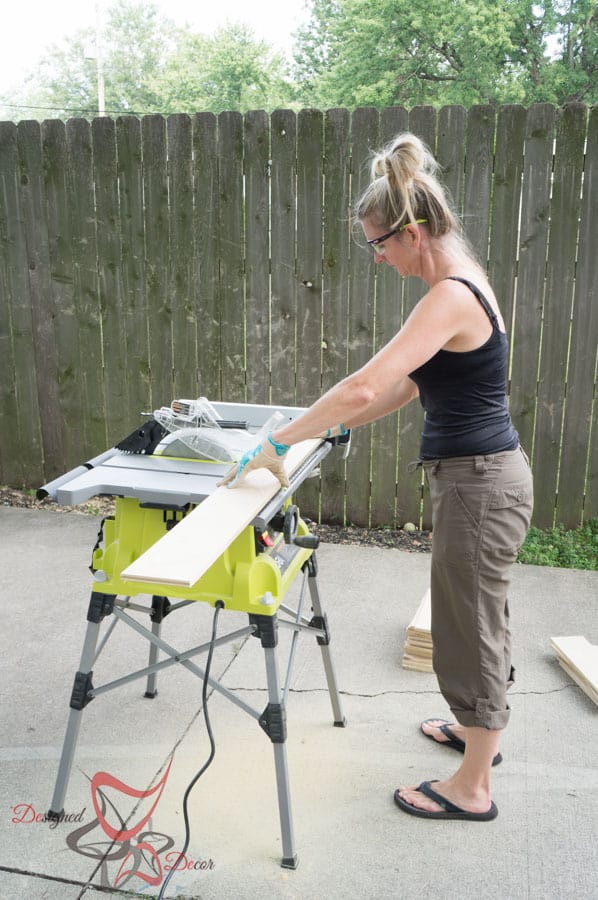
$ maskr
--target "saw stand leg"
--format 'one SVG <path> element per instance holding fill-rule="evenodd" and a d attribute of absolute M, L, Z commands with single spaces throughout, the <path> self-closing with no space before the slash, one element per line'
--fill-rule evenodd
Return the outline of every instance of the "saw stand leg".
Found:
<path fill-rule="evenodd" d="M 259 638 L 264 649 L 269 702 L 258 722 L 272 741 L 274 752 L 283 856 L 281 864 L 284 868 L 296 869 L 298 862 L 298 857 L 296 851 L 291 809 L 286 746 L 286 708 L 280 682 L 277 657 L 278 631 L 278 622 L 276 614 L 268 616 L 250 614 L 250 623 L 256 627 L 254 635 Z"/>
<path fill-rule="evenodd" d="M 326 615 L 322 610 L 317 579 L 317 563 L 315 552 L 306 563 L 308 577 L 307 581 L 310 593 L 311 604 L 314 615 L 309 624 L 311 628 L 322 629 L 322 636 L 317 636 L 317 642 L 321 649 L 322 656 L 334 718 L 334 727 L 346 727 L 346 720 L 342 712 L 335 672 L 330 651 L 330 633 Z"/>
<path fill-rule="evenodd" d="M 87 615 L 88 623 L 79 668 L 75 676 L 70 703 L 70 711 L 53 798 L 48 814 L 49 818 L 58 818 L 64 810 L 64 800 L 70 776 L 83 710 L 89 701 L 89 693 L 92 689 L 92 671 L 96 655 L 96 650 L 101 624 L 105 616 L 113 613 L 115 596 L 92 592 Z"/>
<path fill-rule="evenodd" d="M 162 621 L 171 609 L 171 604 L 167 597 L 154 595 L 152 598 L 152 604 L 150 616 L 152 624 L 152 633 L 158 638 L 160 638 Z M 157 686 L 157 671 L 148 675 L 146 690 L 144 696 L 149 699 L 154 699 L 158 693 Z M 154 666 L 158 660 L 158 644 L 150 643 L 149 657 L 148 666 Z"/>

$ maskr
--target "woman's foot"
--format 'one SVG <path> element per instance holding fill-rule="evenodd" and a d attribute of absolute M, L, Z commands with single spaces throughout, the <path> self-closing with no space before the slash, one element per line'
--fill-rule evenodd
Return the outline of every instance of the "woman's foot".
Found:
<path fill-rule="evenodd" d="M 428 719 L 421 723 L 421 729 L 424 734 L 437 742 L 442 743 L 447 742 L 451 740 L 450 734 L 464 743 L 466 728 L 457 723 L 449 723 L 447 719 L 437 718 L 439 719 Z M 445 731 L 441 730 L 443 726 L 449 728 L 450 733 L 448 736 Z"/>
<path fill-rule="evenodd" d="M 424 735 L 438 743 L 444 743 L 462 753 L 466 752 L 465 751 L 468 728 L 457 723 L 453 723 L 441 718 L 423 720 L 421 724 L 421 730 Z M 498 765 L 502 760 L 502 755 L 498 752 L 492 760 L 492 766 Z"/>
<path fill-rule="evenodd" d="M 433 781 L 432 785 L 434 792 L 462 810 L 473 813 L 486 813 L 492 808 L 490 793 L 482 788 L 472 790 L 455 776 L 444 781 Z M 399 796 L 411 806 L 429 812 L 443 812 L 443 807 L 429 797 L 422 793 L 415 787 L 401 787 L 398 792 Z"/>

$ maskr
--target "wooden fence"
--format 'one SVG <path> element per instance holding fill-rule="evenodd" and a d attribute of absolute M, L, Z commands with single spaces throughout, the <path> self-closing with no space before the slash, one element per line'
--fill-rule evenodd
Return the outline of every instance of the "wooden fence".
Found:
<path fill-rule="evenodd" d="M 413 130 L 435 150 L 471 240 L 487 266 L 511 336 L 510 406 L 523 443 L 532 458 L 536 484 L 535 524 L 573 526 L 598 514 L 597 436 L 594 402 L 598 324 L 598 224 L 598 109 L 576 104 L 557 110 L 551 105 L 491 107 L 399 108 L 291 112 L 287 111 L 158 116 L 0 124 L 0 479 L 4 484 L 35 486 L 110 447 L 141 422 L 140 414 L 182 396 L 306 406 L 347 373 L 358 368 L 395 333 L 422 293 L 422 284 L 375 263 L 350 228 L 350 205 L 366 183 L 369 152 L 401 130 Z M 321 480 L 301 489 L 302 510 L 325 521 L 392 526 L 409 520 L 429 525 L 429 507 L 419 476 L 407 475 L 407 463 L 417 457 L 422 415 L 418 402 L 355 434 L 348 462 L 326 461 Z"/>

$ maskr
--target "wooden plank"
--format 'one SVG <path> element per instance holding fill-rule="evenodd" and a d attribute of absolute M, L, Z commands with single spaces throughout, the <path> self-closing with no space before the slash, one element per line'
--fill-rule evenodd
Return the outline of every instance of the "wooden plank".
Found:
<path fill-rule="evenodd" d="M 98 258 L 98 284 L 104 348 L 104 384 L 108 445 L 112 446 L 128 433 L 131 418 L 128 388 L 129 366 L 127 358 L 127 348 L 121 272 L 121 251 L 116 150 L 116 128 L 114 120 L 108 117 L 98 117 L 92 121 L 93 171 L 96 206 L 96 234 Z"/>
<path fill-rule="evenodd" d="M 429 588 L 425 593 L 415 614 L 406 631 L 406 636 L 404 652 L 402 660 L 402 667 L 406 669 L 425 672 L 433 672 L 432 658 L 433 648 L 431 636 L 431 591 Z"/>
<path fill-rule="evenodd" d="M 151 409 L 150 371 L 148 317 L 145 283 L 145 258 L 141 122 L 136 116 L 124 116 L 116 120 L 119 207 L 121 243 L 121 275 L 123 304 L 123 325 L 126 348 L 126 360 L 128 371 L 128 420 L 126 434 L 134 428 L 142 412 Z"/>
<path fill-rule="evenodd" d="M 491 236 L 489 256 L 489 279 L 498 301 L 510 341 L 515 303 L 515 294 L 521 189 L 526 111 L 522 106 L 511 105 L 500 108 L 498 116 L 495 156 L 491 222 Z"/>
<path fill-rule="evenodd" d="M 68 201 L 68 162 L 65 124 L 58 120 L 48 120 L 42 123 L 42 142 L 47 210 L 48 243 L 52 289 L 55 314 L 54 325 L 57 360 L 57 385 L 63 430 L 65 465 L 67 470 L 79 464 L 85 457 L 84 437 L 80 425 L 80 412 L 83 400 L 80 385 L 80 362 L 78 346 L 79 324 L 76 312 L 71 218 Z"/>
<path fill-rule="evenodd" d="M 466 143 L 466 162 L 464 200 L 464 219 L 465 231 L 476 253 L 483 268 L 487 268 L 488 256 L 493 159 L 495 128 L 495 112 L 493 107 L 484 105 L 473 106 L 468 112 Z"/>
<path fill-rule="evenodd" d="M 28 260 L 23 229 L 23 218 L 20 205 L 20 179 L 16 125 L 3 121 L 0 125 L 0 286 L 2 290 L 0 310 L 0 411 L 2 422 L 8 425 L 1 429 L 0 440 L 2 448 L 2 479 L 5 484 L 19 487 L 42 484 L 42 442 L 39 415 L 34 345 L 28 275 Z"/>
<path fill-rule="evenodd" d="M 249 474 L 241 485 L 235 488 L 222 487 L 218 488 L 167 534 L 157 542 L 122 572 L 122 578 L 127 580 L 163 584 L 193 586 L 239 534 L 247 527 L 267 502 L 279 492 L 280 484 L 268 470 L 258 470 Z M 317 440 L 308 440 L 292 446 L 285 460 L 285 468 L 290 477 L 321 443 Z"/>
<path fill-rule="evenodd" d="M 397 478 L 399 413 L 393 413 L 376 422 L 372 428 L 370 522 L 372 526 L 397 524 Z M 375 267 L 375 316 L 373 353 L 377 352 L 391 340 L 401 327 L 402 281 L 394 270 L 384 264 Z M 408 128 L 408 114 L 406 108 L 392 107 L 380 111 L 379 143 L 383 145 Z M 361 252 L 371 252 L 368 247 Z"/>
<path fill-rule="evenodd" d="M 543 313 L 542 345 L 538 385 L 538 404 L 533 465 L 537 483 L 543 486 L 535 500 L 534 521 L 539 528 L 551 527 L 554 523 L 558 473 L 562 433 L 562 422 L 575 271 L 575 260 L 581 200 L 581 181 L 585 132 L 586 108 L 581 104 L 569 104 L 559 113 L 551 204 L 551 222 L 546 273 L 546 285 Z"/>
<path fill-rule="evenodd" d="M 284 405 L 294 405 L 296 401 L 297 341 L 297 298 L 298 282 L 295 270 L 296 222 L 297 195 L 296 188 L 296 155 L 297 125 L 296 114 L 290 110 L 274 110 L 271 119 L 271 384 L 272 402 Z"/>
<path fill-rule="evenodd" d="M 58 365 L 54 327 L 55 313 L 51 286 L 49 249 L 46 211 L 47 207 L 45 189 L 44 162 L 42 154 L 41 129 L 39 122 L 25 121 L 18 124 L 17 135 L 21 181 L 21 205 L 28 262 L 29 285 L 39 408 L 44 413 L 40 415 L 45 479 L 50 480 L 65 470 L 66 464 L 63 440 L 63 429 L 58 387 Z"/>
<path fill-rule="evenodd" d="M 375 262 L 371 247 L 358 247 L 352 249 L 349 270 L 349 305 L 347 338 L 348 352 L 348 372 L 353 373 L 363 366 L 373 355 L 374 339 L 375 289 Z M 370 481 L 372 426 L 365 426 L 356 430 L 352 437 L 352 450 L 347 462 L 347 485 L 346 516 L 348 524 L 368 526 L 370 519 Z M 357 108 L 352 114 L 351 129 L 351 154 L 352 158 L 351 201 L 352 207 L 370 182 L 371 152 L 379 147 L 379 113 L 375 108 Z"/>
<path fill-rule="evenodd" d="M 465 157 L 467 122 L 467 113 L 464 107 L 456 105 L 444 107 L 438 112 L 438 123 L 436 147 L 436 158 L 442 168 L 441 175 L 441 181 L 448 191 L 456 213 L 460 218 L 463 210 L 465 175 Z"/>
<path fill-rule="evenodd" d="M 198 335 L 197 312 L 194 295 L 192 136 L 192 126 L 190 117 L 184 113 L 168 116 L 167 125 L 168 166 L 169 231 L 168 292 L 172 323 L 173 349 L 173 393 L 174 397 L 196 398 L 199 394 L 197 339 Z"/>
<path fill-rule="evenodd" d="M 194 281 L 196 288 L 199 395 L 215 400 L 222 399 L 221 367 L 222 363 L 220 340 L 221 330 L 220 286 L 219 269 L 220 245 L 218 225 L 219 213 L 217 137 L 217 119 L 213 113 L 198 113 L 193 118 L 194 196 L 194 252 Z"/>
<path fill-rule="evenodd" d="M 222 388 L 225 401 L 246 401 L 246 350 L 244 276 L 243 177 L 243 120 L 239 112 L 223 112 L 218 117 L 219 201 L 221 320 Z"/>
<path fill-rule="evenodd" d="M 323 154 L 323 114 L 317 110 L 303 110 L 298 113 L 297 130 L 297 255 L 296 270 L 297 292 L 297 403 L 301 406 L 310 406 L 322 393 L 321 374 L 322 278 Z M 298 491 L 298 502 L 302 512 L 311 518 L 318 520 L 320 516 L 320 479 L 313 478 L 306 481 Z"/>
<path fill-rule="evenodd" d="M 407 629 L 416 632 L 420 632 L 431 633 L 431 590 L 429 587 L 424 594 L 416 612 Z"/>
<path fill-rule="evenodd" d="M 149 115 L 142 118 L 142 142 L 143 164 L 145 254 L 145 280 L 148 308 L 148 320 L 150 359 L 150 401 L 153 408 L 169 404 L 174 395 L 173 380 L 172 326 L 170 305 L 168 301 L 168 200 L 166 122 L 162 115 Z"/>
<path fill-rule="evenodd" d="M 588 486 L 585 505 L 584 499 L 586 475 L 591 473 L 594 480 L 598 479 L 598 447 L 592 439 L 592 408 L 595 392 L 596 357 L 598 344 L 598 267 L 594 258 L 598 244 L 598 224 L 596 220 L 598 205 L 598 106 L 590 110 L 583 179 L 583 194 L 577 260 L 571 342 L 567 378 L 567 384 L 556 520 L 571 528 L 598 515 L 598 499 L 595 487 Z"/>
<path fill-rule="evenodd" d="M 413 474 L 407 470 L 408 463 L 419 458 L 419 454 L 424 415 L 419 399 L 401 410 L 399 416 L 399 453 L 397 519 L 399 524 L 410 522 L 419 525 L 422 521 L 423 472 L 420 468 Z M 437 121 L 436 109 L 427 106 L 411 109 L 409 117 L 409 130 L 421 138 L 433 153 L 435 152 Z M 411 278 L 407 278 L 404 285 L 401 324 L 403 324 L 415 306 L 428 289 L 422 280 Z"/>
<path fill-rule="evenodd" d="M 72 119 L 67 121 L 66 130 L 69 164 L 68 179 L 68 200 L 72 223 L 72 250 L 74 269 L 76 314 L 79 325 L 79 373 L 82 396 L 80 428 L 85 438 L 85 458 L 96 455 L 98 447 L 105 447 L 108 443 L 106 427 L 106 411 L 104 407 L 101 315 L 98 286 L 96 235 L 96 218 L 92 169 L 92 143 L 90 123 L 83 119 Z"/>
<path fill-rule="evenodd" d="M 350 155 L 349 135 L 350 129 L 350 114 L 345 109 L 331 109 L 324 116 L 324 237 L 323 258 L 323 327 L 322 350 L 322 390 L 327 391 L 347 375 L 347 322 L 349 249 L 351 230 L 349 195 Z M 345 478 L 346 463 L 338 453 L 324 466 L 321 489 L 322 499 L 322 519 L 329 523 L 344 524 Z"/>
<path fill-rule="evenodd" d="M 265 110 L 255 110 L 247 113 L 244 118 L 245 219 L 246 223 L 245 241 L 246 305 L 246 356 L 247 402 L 266 404 L 270 403 L 270 307 L 269 246 L 270 217 L 269 212 L 269 173 L 270 145 L 269 120 Z"/>
<path fill-rule="evenodd" d="M 550 192 L 555 114 L 554 107 L 548 104 L 537 104 L 529 108 L 526 119 L 524 150 L 525 154 L 522 187 L 520 236 L 515 317 L 512 339 L 512 356 L 510 402 L 510 410 L 522 444 L 531 458 L 533 454 L 533 446 L 541 325 L 550 207 Z"/>
<path fill-rule="evenodd" d="M 598 704 L 598 646 L 590 644 L 584 636 L 569 636 L 567 637 L 553 637 L 550 641 L 551 645 L 556 652 L 561 665 L 591 699 Z"/>

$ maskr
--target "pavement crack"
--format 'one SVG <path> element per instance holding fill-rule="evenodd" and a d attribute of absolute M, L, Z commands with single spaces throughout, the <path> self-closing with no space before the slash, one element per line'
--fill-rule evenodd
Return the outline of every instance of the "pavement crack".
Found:
<path fill-rule="evenodd" d="M 438 687 L 427 690 L 398 690 L 394 689 L 370 693 L 348 691 L 339 689 L 338 693 L 342 696 L 364 698 L 375 698 L 390 695 L 394 696 L 433 695 L 440 693 Z M 525 696 L 534 695 L 543 696 L 558 693 L 577 688 L 576 684 L 568 684 L 560 687 L 541 691 L 539 690 L 509 691 L 509 696 Z M 226 686 L 232 692 L 239 692 L 268 693 L 267 687 L 250 687 L 245 686 Z M 328 688 L 290 688 L 289 693 L 303 694 L 324 693 L 329 693 Z"/>

